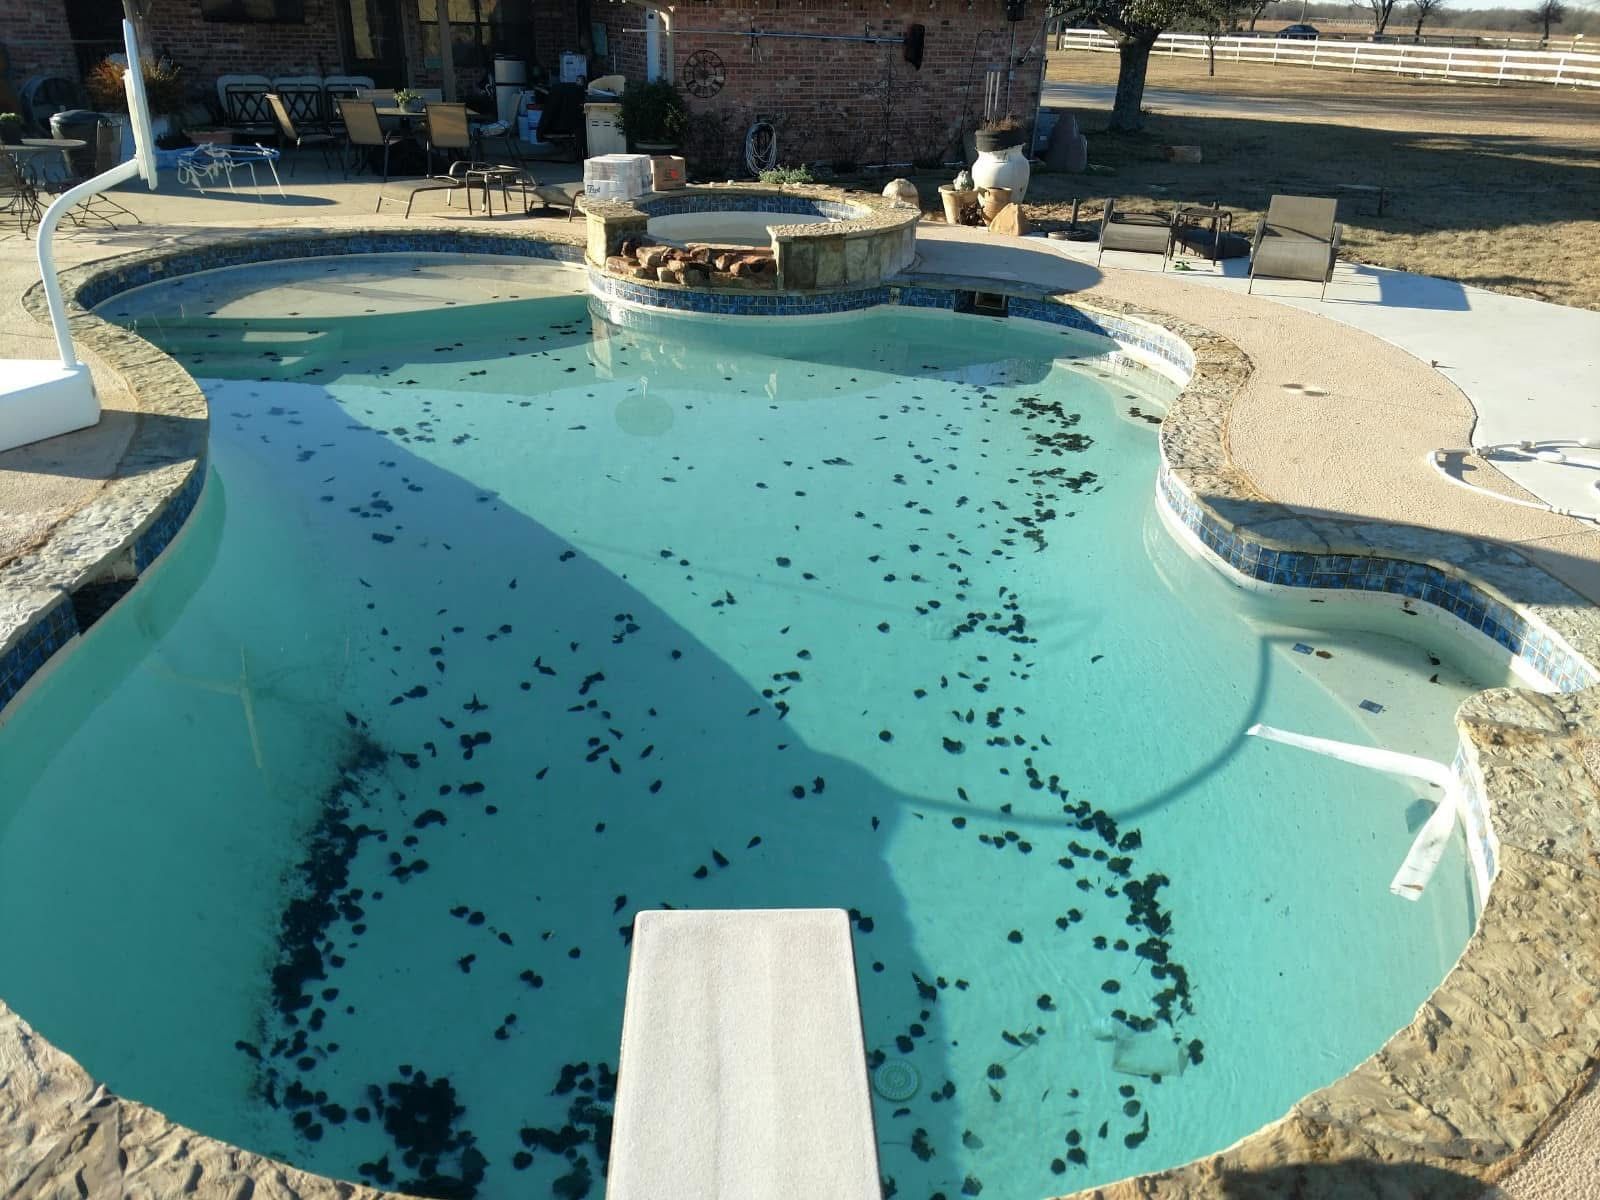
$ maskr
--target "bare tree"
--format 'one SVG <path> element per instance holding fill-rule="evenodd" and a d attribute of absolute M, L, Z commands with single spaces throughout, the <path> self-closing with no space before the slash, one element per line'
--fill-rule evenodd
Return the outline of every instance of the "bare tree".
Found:
<path fill-rule="evenodd" d="M 1150 54 L 1160 34 L 1186 17 L 1203 15 L 1209 6 L 1207 0 L 1051 0 L 1050 15 L 1090 22 L 1108 34 L 1116 44 L 1119 57 L 1118 79 L 1108 129 L 1120 131 L 1138 131 L 1143 125 L 1141 107 Z"/>
<path fill-rule="evenodd" d="M 1412 0 L 1412 8 L 1415 16 L 1414 43 L 1420 43 L 1424 23 L 1428 17 L 1445 4 L 1448 0 Z"/>
<path fill-rule="evenodd" d="M 1397 0 L 1363 0 L 1364 5 L 1372 12 L 1374 22 L 1373 35 L 1377 36 L 1384 33 L 1394 7 Z"/>
<path fill-rule="evenodd" d="M 1249 21 L 1248 26 L 1249 30 L 1254 31 L 1258 20 L 1263 14 L 1265 9 L 1278 0 L 1248 0 L 1246 8 L 1249 14 Z"/>
<path fill-rule="evenodd" d="M 1528 18 L 1533 24 L 1542 26 L 1542 39 L 1548 43 L 1552 26 L 1563 22 L 1566 15 L 1565 5 L 1559 0 L 1540 0 L 1540 4 L 1528 13 Z"/>

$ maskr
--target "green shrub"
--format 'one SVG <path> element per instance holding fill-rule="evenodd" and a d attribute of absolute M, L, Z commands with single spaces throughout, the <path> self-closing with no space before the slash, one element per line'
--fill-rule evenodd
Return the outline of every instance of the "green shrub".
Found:
<path fill-rule="evenodd" d="M 759 177 L 761 183 L 772 185 L 807 184 L 813 182 L 813 175 L 805 165 L 789 167 L 780 167 L 762 171 Z"/>
<path fill-rule="evenodd" d="M 631 142 L 679 143 L 688 124 L 688 113 L 682 97 L 670 82 L 662 80 L 651 83 L 629 83 L 621 95 L 621 125 Z"/>

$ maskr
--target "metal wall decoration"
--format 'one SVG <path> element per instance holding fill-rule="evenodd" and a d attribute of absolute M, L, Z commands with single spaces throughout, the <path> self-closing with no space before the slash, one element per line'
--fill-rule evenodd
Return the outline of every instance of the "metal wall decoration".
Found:
<path fill-rule="evenodd" d="M 683 85 L 690 94 L 699 98 L 710 98 L 721 91 L 726 81 L 725 67 L 719 55 L 708 49 L 700 49 L 692 53 L 686 60 L 683 71 Z"/>

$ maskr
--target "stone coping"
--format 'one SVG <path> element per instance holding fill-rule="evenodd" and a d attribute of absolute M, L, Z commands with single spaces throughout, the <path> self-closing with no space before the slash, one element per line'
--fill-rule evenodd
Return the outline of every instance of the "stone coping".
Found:
<path fill-rule="evenodd" d="M 1497 851 L 1496 870 L 1475 930 L 1458 961 L 1409 1025 L 1354 1071 L 1297 1103 L 1285 1116 L 1214 1156 L 1075 1194 L 1112 1200 L 1202 1196 L 1465 1197 L 1504 1177 L 1558 1120 L 1594 1073 L 1600 1046 L 1600 750 L 1590 733 L 1600 719 L 1600 689 L 1590 686 L 1600 631 L 1594 607 L 1510 550 L 1470 538 L 1377 522 L 1318 520 L 1298 514 L 1259 494 L 1228 457 L 1227 420 L 1234 397 L 1250 373 L 1249 358 L 1231 342 L 1199 327 L 1102 299 L 1091 306 L 1012 284 L 975 281 L 1039 306 L 1028 315 L 1102 331 L 1142 327 L 1152 348 L 1192 360 L 1192 376 L 1161 428 L 1163 499 L 1181 494 L 1218 529 L 1270 552 L 1391 559 L 1437 570 L 1508 603 L 1548 631 L 1589 675 L 1552 695 L 1498 688 L 1471 697 L 1458 711 L 1459 775 L 1481 793 Z M 198 498 L 205 463 L 205 399 L 186 371 L 146 341 L 85 311 L 117 290 L 185 272 L 272 258 L 421 249 L 576 259 L 580 252 L 551 240 L 510 234 L 364 229 L 216 237 L 73 268 L 62 277 L 78 341 L 146 398 L 151 416 L 134 435 L 121 476 L 34 555 L 0 572 L 0 649 L 45 631 L 40 664 L 77 632 L 63 615 L 77 586 L 108 575 L 135 577 L 154 560 Z M 264 1185 L 275 1196 L 378 1198 L 383 1193 L 299 1171 L 184 1129 L 144 1106 L 108 1094 L 0 1002 L 0 1181 L 9 1195 L 42 1198 L 88 1182 L 91 1194 L 242 1196 Z M 959 308 L 946 282 L 906 275 L 895 289 L 897 302 Z M 44 304 L 36 286 L 24 303 L 40 318 Z M 1209 545 L 1217 565 L 1238 566 Z"/>
<path fill-rule="evenodd" d="M 828 223 L 769 227 L 779 292 L 798 302 L 811 294 L 876 286 L 886 276 L 907 269 L 913 262 L 920 211 L 878 194 L 850 192 L 819 185 L 700 184 L 664 193 L 647 193 L 631 201 L 597 201 L 585 203 L 589 260 L 592 267 L 603 270 L 608 258 L 618 253 L 625 239 L 646 235 L 650 217 L 693 212 L 749 211 L 827 216 Z M 628 280 L 641 294 L 633 303 L 649 304 L 673 286 Z M 668 302 L 665 307 L 738 314 L 746 311 L 735 298 L 732 308 Z M 675 289 L 692 290 L 720 299 L 752 296 L 742 289 Z"/>
<path fill-rule="evenodd" d="M 776 185 L 732 182 L 722 184 L 694 185 L 665 192 L 650 192 L 629 201 L 580 201 L 579 208 L 588 215 L 612 219 L 714 211 L 753 211 L 823 215 L 834 219 L 826 227 L 828 235 L 860 235 L 918 224 L 921 212 L 874 193 L 849 191 L 824 185 Z M 774 239 L 817 234 L 817 225 L 773 226 Z M 764 208 L 763 200 L 774 205 Z"/>

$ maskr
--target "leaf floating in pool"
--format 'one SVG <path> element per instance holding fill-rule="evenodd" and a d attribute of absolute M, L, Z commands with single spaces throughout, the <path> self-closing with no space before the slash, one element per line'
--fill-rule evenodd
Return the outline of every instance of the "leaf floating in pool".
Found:
<path fill-rule="evenodd" d="M 1015 944 L 1019 944 L 1024 940 L 1023 935 L 1019 930 L 1013 929 L 1007 935 L 1008 942 Z"/>
<path fill-rule="evenodd" d="M 964 744 L 960 741 L 945 737 L 942 740 L 943 747 L 947 753 L 954 754 L 960 754 L 964 753 Z"/>

